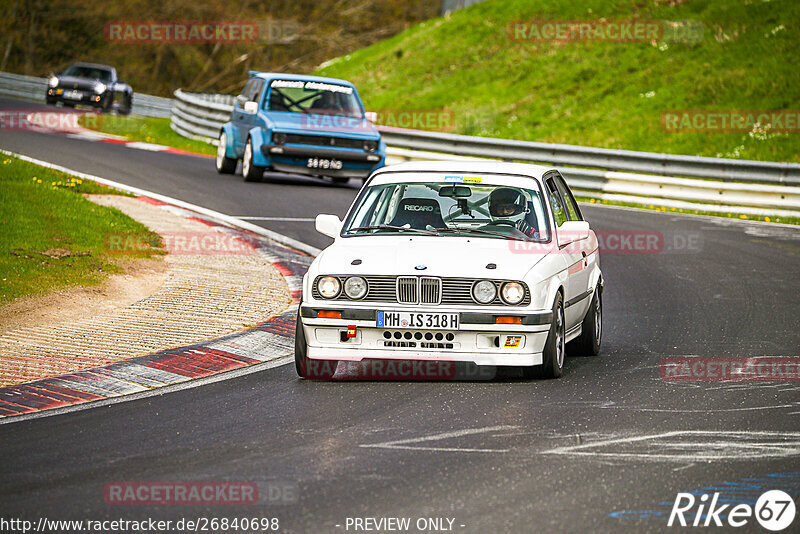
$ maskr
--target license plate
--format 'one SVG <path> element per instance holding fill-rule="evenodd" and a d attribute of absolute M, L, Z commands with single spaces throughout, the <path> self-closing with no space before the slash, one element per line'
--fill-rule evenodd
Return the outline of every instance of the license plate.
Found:
<path fill-rule="evenodd" d="M 307 165 L 308 168 L 328 169 L 335 170 L 341 170 L 343 166 L 342 161 L 334 159 L 312 158 L 308 158 Z"/>
<path fill-rule="evenodd" d="M 378 311 L 376 325 L 379 328 L 396 328 L 426 330 L 457 330 L 459 327 L 459 313 L 453 313 L 411 312 L 400 312 Z"/>
<path fill-rule="evenodd" d="M 81 100 L 83 97 L 83 93 L 80 91 L 65 91 L 63 95 L 64 97 L 65 98 L 75 100 Z"/>

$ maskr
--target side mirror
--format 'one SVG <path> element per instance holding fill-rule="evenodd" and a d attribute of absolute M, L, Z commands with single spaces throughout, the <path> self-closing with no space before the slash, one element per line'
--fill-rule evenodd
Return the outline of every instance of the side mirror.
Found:
<path fill-rule="evenodd" d="M 557 240 L 559 247 L 562 247 L 577 241 L 588 239 L 590 227 L 588 222 L 584 221 L 567 221 L 557 228 Z"/>
<path fill-rule="evenodd" d="M 376 123 L 378 119 L 378 115 L 377 112 L 373 112 L 367 111 L 364 115 L 366 120 L 367 120 L 372 123 Z"/>
<path fill-rule="evenodd" d="M 322 234 L 335 239 L 341 231 L 342 225 L 343 224 L 337 215 L 323 214 L 318 214 L 315 220 L 315 227 L 318 232 Z"/>
<path fill-rule="evenodd" d="M 244 111 L 247 113 L 253 114 L 257 112 L 258 106 L 257 102 L 253 101 L 249 101 L 244 103 Z"/>

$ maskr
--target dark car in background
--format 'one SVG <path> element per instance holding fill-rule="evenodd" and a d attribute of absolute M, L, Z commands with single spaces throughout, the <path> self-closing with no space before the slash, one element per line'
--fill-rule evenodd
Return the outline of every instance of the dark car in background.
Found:
<path fill-rule="evenodd" d="M 92 106 L 106 112 L 113 110 L 116 100 L 116 108 L 119 114 L 128 115 L 132 109 L 133 95 L 132 88 L 118 77 L 115 69 L 111 66 L 88 63 L 76 63 L 64 71 L 55 73 L 49 80 L 46 95 L 46 101 L 48 105 L 55 105 L 60 102 L 67 107 L 74 107 L 78 105 Z"/>

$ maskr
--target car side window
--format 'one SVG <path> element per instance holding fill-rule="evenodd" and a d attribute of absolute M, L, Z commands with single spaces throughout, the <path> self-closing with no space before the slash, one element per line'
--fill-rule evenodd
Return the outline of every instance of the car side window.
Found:
<path fill-rule="evenodd" d="M 263 80 L 254 80 L 254 84 L 248 97 L 248 101 L 255 101 L 257 102 L 261 94 L 264 84 Z"/>
<path fill-rule="evenodd" d="M 556 225 L 560 227 L 563 223 L 567 221 L 567 217 L 566 212 L 556 186 L 552 178 L 549 178 L 546 182 L 547 193 L 551 207 L 553 211 L 553 214 Z"/>
<path fill-rule="evenodd" d="M 555 183 L 564 203 L 569 220 L 574 221 L 582 221 L 582 216 L 572 195 L 561 176 L 557 176 L 555 179 Z"/>
<path fill-rule="evenodd" d="M 237 96 L 235 103 L 236 106 L 241 108 L 249 99 L 249 96 L 252 92 L 253 86 L 256 80 L 250 79 L 246 84 L 242 90 L 239 96 Z"/>

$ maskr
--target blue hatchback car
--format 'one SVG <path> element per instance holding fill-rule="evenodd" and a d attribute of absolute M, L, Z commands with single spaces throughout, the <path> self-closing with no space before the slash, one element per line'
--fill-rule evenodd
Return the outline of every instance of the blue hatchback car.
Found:
<path fill-rule="evenodd" d="M 332 78 L 251 71 L 249 80 L 236 100 L 230 121 L 221 128 L 216 159 L 218 173 L 231 174 L 235 172 L 238 160 L 242 160 L 242 173 L 246 181 L 260 180 L 265 170 L 332 178 L 336 182 L 345 182 L 350 178 L 366 179 L 372 171 L 385 165 L 386 147 L 376 127 L 369 121 L 355 86 L 349 82 Z"/>

